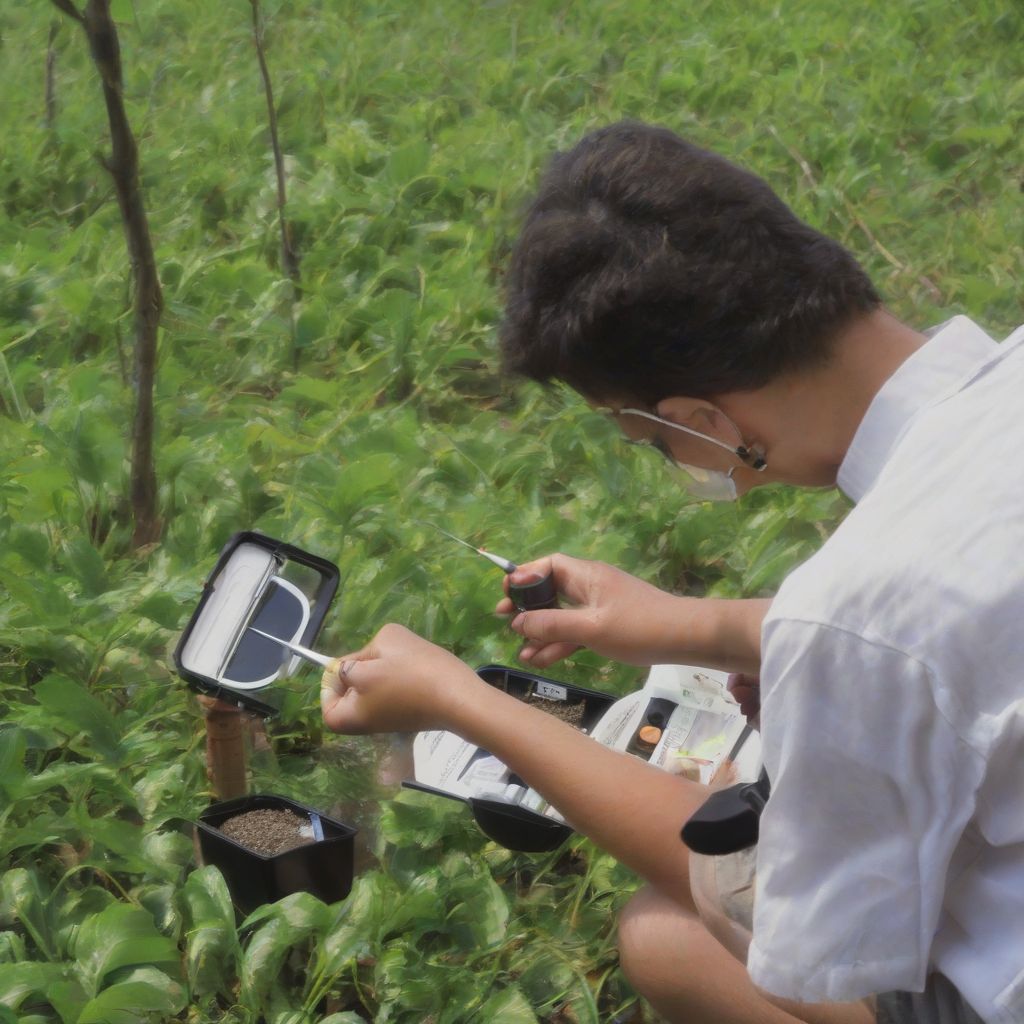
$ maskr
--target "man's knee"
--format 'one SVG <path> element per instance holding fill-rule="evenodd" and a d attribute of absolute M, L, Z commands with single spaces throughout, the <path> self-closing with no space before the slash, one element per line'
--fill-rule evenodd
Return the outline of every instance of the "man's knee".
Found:
<path fill-rule="evenodd" d="M 620 965 L 633 986 L 643 994 L 663 984 L 667 969 L 671 969 L 665 960 L 671 959 L 675 965 L 686 963 L 689 954 L 708 942 L 710 937 L 698 917 L 650 887 L 645 887 L 634 895 L 621 912 L 618 922 L 618 942 Z"/>

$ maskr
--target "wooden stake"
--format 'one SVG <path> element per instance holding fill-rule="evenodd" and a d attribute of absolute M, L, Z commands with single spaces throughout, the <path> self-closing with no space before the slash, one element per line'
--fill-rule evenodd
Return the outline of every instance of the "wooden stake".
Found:
<path fill-rule="evenodd" d="M 207 777 L 217 800 L 227 800 L 246 795 L 248 791 L 248 763 L 246 741 L 248 729 L 247 715 L 239 708 L 212 698 L 202 696 L 197 699 L 203 707 L 207 733 L 206 748 Z"/>

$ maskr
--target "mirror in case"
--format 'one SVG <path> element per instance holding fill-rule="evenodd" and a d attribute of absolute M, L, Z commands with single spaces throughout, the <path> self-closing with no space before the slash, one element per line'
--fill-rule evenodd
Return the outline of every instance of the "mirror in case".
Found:
<path fill-rule="evenodd" d="M 294 673 L 302 661 L 260 632 L 290 643 L 311 646 L 321 627 L 338 585 L 339 570 L 332 563 L 281 541 L 250 531 L 236 534 L 226 546 L 204 586 L 202 597 L 174 652 L 178 672 L 194 689 L 266 716 L 276 713 L 274 698 L 263 691 Z"/>

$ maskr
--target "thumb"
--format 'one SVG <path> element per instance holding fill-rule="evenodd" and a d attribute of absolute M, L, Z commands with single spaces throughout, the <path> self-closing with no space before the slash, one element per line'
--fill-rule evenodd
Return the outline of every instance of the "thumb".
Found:
<path fill-rule="evenodd" d="M 595 629 L 595 625 L 591 612 L 579 609 L 545 609 L 521 613 L 513 619 L 510 625 L 513 630 L 527 640 L 542 644 L 557 642 L 565 642 L 586 646 Z"/>
<path fill-rule="evenodd" d="M 357 733 L 363 731 L 358 698 L 359 694 L 358 683 L 364 682 L 371 663 L 361 660 L 357 656 L 349 655 L 334 660 L 324 671 L 321 682 L 321 708 L 325 724 L 334 732 Z"/>

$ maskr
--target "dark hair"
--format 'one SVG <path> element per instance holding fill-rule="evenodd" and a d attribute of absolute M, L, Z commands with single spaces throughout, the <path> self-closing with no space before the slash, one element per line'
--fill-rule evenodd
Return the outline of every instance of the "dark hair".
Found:
<path fill-rule="evenodd" d="M 500 341 L 506 370 L 544 382 L 560 379 L 592 399 L 630 398 L 652 405 L 670 394 L 697 397 L 757 388 L 783 372 L 809 367 L 826 359 L 835 333 L 855 316 L 876 308 L 881 301 L 866 273 L 842 246 L 801 222 L 761 178 L 663 129 L 635 122 L 623 122 L 589 133 L 571 151 L 556 156 L 545 174 L 514 249 L 506 281 L 507 303 Z"/>

